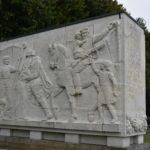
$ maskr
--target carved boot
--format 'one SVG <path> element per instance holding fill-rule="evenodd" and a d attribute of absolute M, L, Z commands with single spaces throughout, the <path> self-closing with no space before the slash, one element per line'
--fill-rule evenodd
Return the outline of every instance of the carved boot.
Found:
<path fill-rule="evenodd" d="M 120 124 L 120 120 L 119 122 L 118 118 L 114 118 L 111 122 L 113 124 Z"/>
<path fill-rule="evenodd" d="M 76 113 L 73 113 L 72 115 L 72 119 L 75 120 L 77 120 L 77 116 L 78 117 Z"/>
<path fill-rule="evenodd" d="M 78 86 L 77 88 L 76 86 L 76 95 L 81 95 L 82 93 L 82 87 Z"/>
<path fill-rule="evenodd" d="M 47 120 L 49 120 L 53 118 L 53 114 L 51 113 L 47 113 Z"/>
<path fill-rule="evenodd" d="M 95 118 L 95 113 L 93 111 L 89 111 L 91 112 L 88 112 L 88 121 L 90 122 L 94 122 Z"/>

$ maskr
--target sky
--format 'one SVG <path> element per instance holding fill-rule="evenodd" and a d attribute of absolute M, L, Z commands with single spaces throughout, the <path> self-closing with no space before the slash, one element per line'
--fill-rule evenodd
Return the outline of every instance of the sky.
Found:
<path fill-rule="evenodd" d="M 123 4 L 123 5 L 126 9 L 131 15 L 134 19 L 138 18 L 139 17 L 144 19 L 147 27 L 150 32 L 150 0 L 116 0 L 120 3 Z"/>

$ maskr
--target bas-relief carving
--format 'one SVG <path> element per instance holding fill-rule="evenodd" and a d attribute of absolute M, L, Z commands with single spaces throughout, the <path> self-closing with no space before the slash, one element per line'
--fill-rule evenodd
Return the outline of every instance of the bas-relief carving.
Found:
<path fill-rule="evenodd" d="M 0 68 L 0 81 L 1 95 L 0 102 L 1 110 L 0 114 L 1 112 L 0 116 L 3 117 L 7 114 L 5 113 L 8 113 L 8 110 L 11 114 L 13 112 L 10 112 L 11 108 L 10 104 L 9 106 L 11 99 L 11 89 L 12 87 L 10 81 L 11 83 L 11 74 L 16 72 L 17 71 L 14 66 L 13 67 L 10 63 L 10 57 L 8 56 L 3 56 L 2 61 L 3 64 L 2 65 Z"/>
<path fill-rule="evenodd" d="M 88 28 L 80 29 L 74 36 L 74 48 L 70 49 L 62 44 L 58 44 L 54 43 L 49 45 L 49 52 L 50 56 L 49 67 L 51 72 L 55 74 L 56 78 L 56 85 L 52 83 L 53 81 L 51 77 L 46 72 L 43 66 L 42 62 L 41 57 L 36 55 L 35 51 L 26 47 L 22 48 L 25 49 L 19 59 L 20 63 L 16 68 L 13 64 L 10 68 L 14 68 L 15 72 L 8 69 L 9 76 L 14 73 L 18 74 L 16 79 L 23 84 L 24 90 L 27 93 L 25 98 L 30 100 L 30 99 L 34 98 L 39 105 L 39 109 L 43 111 L 46 117 L 46 121 L 59 121 L 60 118 L 57 117 L 54 110 L 55 100 L 63 91 L 67 94 L 67 98 L 70 105 L 71 114 L 74 121 L 82 122 L 82 113 L 77 112 L 78 108 L 78 97 L 81 101 L 84 96 L 84 92 L 90 87 L 93 86 L 96 92 L 96 104 L 90 107 L 85 107 L 87 110 L 87 115 L 86 122 L 90 124 L 96 123 L 99 124 L 105 124 L 105 120 L 109 115 L 105 116 L 104 108 L 107 108 L 107 111 L 110 115 L 109 121 L 110 120 L 109 124 L 120 124 L 116 105 L 118 102 L 119 92 L 117 87 L 118 82 L 116 76 L 116 72 L 113 61 L 110 56 L 110 60 L 102 59 L 98 56 L 99 51 L 106 50 L 106 46 L 111 52 L 111 47 L 108 43 L 109 39 L 109 34 L 113 31 L 119 32 L 117 31 L 119 23 L 118 21 L 109 23 L 106 27 L 100 34 L 90 35 Z M 7 101 L 5 97 L 9 96 L 7 88 L 2 86 L 2 89 L 4 89 L 5 93 L 0 102 L 1 112 L 1 118 L 3 118 L 5 110 L 7 110 Z M 131 121 L 127 119 L 129 131 L 128 132 L 134 128 Z M 81 73 L 88 69 L 87 76 L 83 77 L 87 80 L 82 81 L 83 75 Z M 88 74 L 93 74 L 89 79 Z M 61 105 L 56 108 L 61 110 Z M 68 55 L 71 54 L 67 51 L 72 51 L 72 55 Z M 3 82 L 3 79 L 1 78 L 0 82 Z M 0 72 L 4 71 L 2 69 Z"/>
<path fill-rule="evenodd" d="M 53 118 L 58 119 L 53 109 L 54 98 L 57 98 L 58 95 L 64 91 L 66 92 L 70 105 L 72 117 L 75 120 L 79 118 L 76 111 L 77 107 L 77 97 L 83 97 L 83 90 L 85 90 L 92 85 L 93 85 L 97 93 L 97 102 L 95 107 L 87 108 L 88 112 L 88 119 L 91 123 L 95 121 L 95 111 L 98 110 L 99 115 L 99 119 L 98 123 L 104 123 L 103 106 L 106 106 L 112 117 L 111 123 L 119 123 L 116 111 L 114 106 L 113 106 L 116 102 L 115 98 L 116 94 L 115 87 L 116 81 L 113 72 L 109 71 L 111 62 L 112 61 L 103 60 L 99 60 L 98 52 L 106 47 L 106 42 L 104 42 L 110 32 L 111 32 L 117 28 L 118 22 L 111 22 L 102 33 L 95 35 L 91 36 L 89 33 L 88 28 L 81 29 L 80 31 L 75 34 L 74 38 L 75 46 L 73 50 L 73 57 L 68 56 L 68 48 L 61 44 L 53 44 L 49 45 L 49 52 L 51 57 L 50 62 L 50 69 L 55 72 L 57 85 L 53 85 L 51 81 L 50 82 L 51 77 L 48 77 L 45 71 L 40 57 L 36 55 L 34 50 L 30 49 L 25 45 L 22 46 L 23 52 L 19 59 L 18 57 L 19 62 L 17 68 L 17 76 L 16 80 L 18 80 L 24 85 L 23 87 L 26 94 L 25 99 L 30 99 L 34 98 L 37 102 L 39 104 L 39 108 L 42 109 L 46 117 L 46 120 L 49 120 Z M 7 109 L 7 101 L 5 97 L 10 96 L 9 91 L 7 87 L 3 87 L 5 95 L 3 97 L 1 101 L 1 106 Z M 87 72 L 93 74 L 92 78 L 87 78 L 85 82 L 81 81 L 81 73 L 89 67 L 90 72 Z M 11 67 L 5 66 L 10 69 L 8 69 L 9 77 L 13 71 L 10 70 Z M 95 62 L 100 66 L 96 67 Z M 96 43 L 101 43 L 97 47 Z M 106 82 L 108 85 L 104 86 Z M 3 80 L 1 77 L 1 83 Z M 107 96 L 106 93 L 110 93 Z M 3 111 L 0 112 L 3 114 Z"/>
<path fill-rule="evenodd" d="M 26 48 L 28 46 L 24 44 L 20 47 L 19 47 L 22 52 L 18 59 L 15 61 L 17 61 L 16 66 L 10 65 L 10 57 L 8 56 L 4 56 L 3 58 L 3 62 L 1 66 L 0 74 L 1 92 L 0 94 L 1 98 L 0 107 L 1 105 L 1 118 L 4 119 L 26 119 L 29 117 L 24 115 L 24 103 L 26 103 L 26 100 L 34 98 L 37 102 L 45 114 L 47 118 L 46 117 L 47 120 L 51 119 L 55 116 L 50 106 L 51 96 L 53 86 L 46 73 L 42 64 L 41 59 L 40 57 L 36 55 L 34 50 Z M 13 50 L 14 45 L 13 47 L 12 45 L 9 50 Z M 15 76 L 13 77 L 12 78 L 12 74 L 15 73 Z M 17 116 L 17 111 L 19 114 L 19 116 Z M 13 102 L 16 105 L 12 105 Z M 17 104 L 18 100 L 20 102 Z M 21 103 L 20 101 L 25 101 Z M 12 82 L 10 81 L 13 80 Z"/>
<path fill-rule="evenodd" d="M 99 79 L 99 84 L 98 99 L 97 106 L 102 122 L 105 122 L 103 121 L 104 119 L 103 112 L 103 108 L 105 105 L 108 109 L 112 117 L 112 119 L 111 123 L 119 124 L 118 118 L 117 115 L 116 110 L 113 104 L 115 104 L 117 100 L 117 82 L 112 71 L 111 72 L 112 68 L 113 65 L 111 61 L 107 60 L 98 60 L 96 63 L 94 62 L 93 61 L 92 66 L 93 70 L 98 77 Z M 97 67 L 96 65 L 97 63 Z"/>
<path fill-rule="evenodd" d="M 24 50 L 25 46 L 24 44 L 22 45 L 12 45 L 0 50 L 1 61 L 0 72 L 0 106 L 1 108 L 0 115 L 2 119 L 16 119 L 18 113 L 16 109 L 18 104 L 17 102 L 17 98 L 22 97 L 23 100 L 23 98 L 19 92 L 18 79 L 18 73 L 19 67 L 18 69 L 19 61 L 19 57 L 14 64 L 13 59 L 13 54 L 15 57 L 17 52 L 18 56 L 22 50 Z M 16 50 L 16 54 L 15 52 Z M 16 94 L 17 92 L 17 96 Z M 21 115 L 23 115 L 22 113 Z M 16 96 L 18 97 L 15 97 Z M 21 109 L 21 106 L 20 107 Z"/>
<path fill-rule="evenodd" d="M 132 134 L 138 132 L 146 132 L 147 128 L 147 120 L 146 122 L 147 118 L 145 115 L 139 114 L 137 114 L 134 116 L 127 115 L 126 118 L 126 130 L 127 134 Z"/>
<path fill-rule="evenodd" d="M 41 58 L 35 54 L 35 51 L 31 49 L 29 49 L 26 53 L 26 58 L 23 63 L 22 69 L 20 73 L 20 78 L 25 84 L 26 89 L 28 97 L 29 100 L 33 95 L 34 97 L 40 105 L 40 106 L 44 112 L 48 120 L 53 118 L 53 114 L 50 107 L 50 104 L 47 102 L 50 101 L 53 85 L 49 79 L 45 71 L 41 61 Z"/>
<path fill-rule="evenodd" d="M 102 110 L 104 104 L 107 107 L 112 117 L 112 119 L 111 123 L 119 123 L 115 108 L 113 105 L 115 102 L 114 98 L 116 95 L 115 87 L 116 85 L 116 80 L 113 74 L 110 70 L 110 64 L 112 64 L 111 61 L 104 60 L 102 61 L 101 59 L 101 66 L 103 62 L 103 71 L 100 67 L 97 69 L 94 62 L 98 60 L 99 60 L 97 53 L 98 51 L 102 49 L 106 46 L 105 42 L 103 42 L 110 32 L 116 28 L 118 24 L 118 22 L 111 22 L 107 27 L 102 33 L 96 35 L 90 36 L 88 29 L 88 28 L 81 29 L 80 31 L 75 34 L 74 38 L 75 46 L 73 50 L 73 58 L 70 57 L 72 56 L 67 56 L 67 49 L 64 45 L 60 44 L 55 44 L 49 45 L 49 50 L 51 58 L 50 61 L 50 68 L 54 71 L 55 71 L 57 83 L 59 87 L 63 88 L 66 90 L 71 106 L 72 114 L 75 114 L 74 110 L 76 106 L 76 96 L 83 96 L 81 92 L 92 85 L 95 87 L 97 94 L 97 104 L 92 109 L 88 108 L 89 109 L 88 116 L 88 120 L 91 122 L 95 121 L 94 120 L 94 112 L 97 108 L 98 110 L 100 119 L 99 123 L 104 123 L 103 118 L 104 118 Z M 87 78 L 87 83 L 82 83 L 82 82 L 80 78 L 81 73 L 87 68 L 90 68 L 90 71 L 93 72 L 94 79 L 93 77 L 90 78 L 84 77 Z M 99 42 L 101 42 L 97 48 L 95 44 Z M 104 85 L 108 83 L 107 87 Z M 107 92 L 109 93 L 107 97 Z M 102 78 L 101 80 L 101 76 L 103 76 Z M 105 77 L 106 74 L 106 79 Z M 104 100 L 101 99 L 106 99 Z"/>

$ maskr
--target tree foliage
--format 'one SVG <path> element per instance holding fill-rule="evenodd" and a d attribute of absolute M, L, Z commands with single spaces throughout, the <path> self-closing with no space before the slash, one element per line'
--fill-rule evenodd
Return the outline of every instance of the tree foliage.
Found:
<path fill-rule="evenodd" d="M 107 13 L 116 12 L 124 10 L 123 6 L 118 4 L 118 2 L 113 0 L 0 0 L 0 40 L 1 40 L 19 35 L 23 35 L 25 33 L 31 33 L 40 29 L 46 28 L 54 25 L 58 25 L 74 21 L 81 19 L 98 15 L 101 15 Z"/>

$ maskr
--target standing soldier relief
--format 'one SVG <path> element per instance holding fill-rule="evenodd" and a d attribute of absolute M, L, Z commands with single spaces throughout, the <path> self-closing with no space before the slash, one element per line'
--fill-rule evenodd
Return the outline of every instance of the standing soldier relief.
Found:
<path fill-rule="evenodd" d="M 8 110 L 10 111 L 12 110 L 11 105 L 11 95 L 12 97 L 11 92 L 12 88 L 11 83 L 11 79 L 12 73 L 15 73 L 16 71 L 15 67 L 11 65 L 10 64 L 10 57 L 8 56 L 3 56 L 2 61 L 3 64 L 2 65 L 0 68 L 0 80 L 1 90 L 1 94 L 0 105 L 2 105 L 4 107 L 2 113 L 1 111 L 1 116 L 2 118 L 4 114 L 5 116 L 4 112 Z M 9 117 L 10 117 L 12 112 L 10 114 L 9 112 Z"/>
<path fill-rule="evenodd" d="M 31 49 L 26 52 L 26 58 L 24 63 L 23 66 L 21 74 L 20 73 L 21 78 L 26 84 L 27 91 L 29 95 L 32 94 L 40 105 L 46 116 L 48 120 L 53 118 L 53 114 L 51 110 L 50 104 L 48 103 L 49 99 L 48 98 L 50 97 L 52 90 L 53 85 L 52 84 L 48 78 L 42 64 L 41 59 L 40 57 L 36 55 L 34 50 Z"/>

